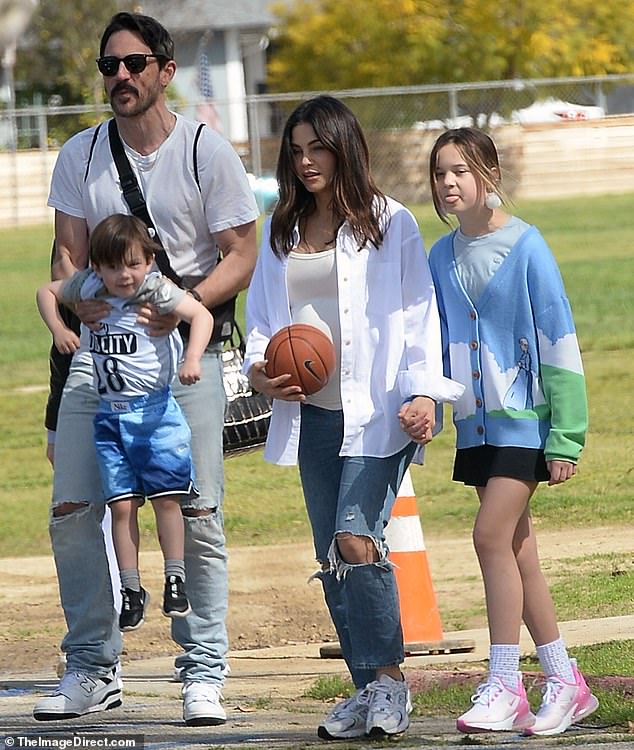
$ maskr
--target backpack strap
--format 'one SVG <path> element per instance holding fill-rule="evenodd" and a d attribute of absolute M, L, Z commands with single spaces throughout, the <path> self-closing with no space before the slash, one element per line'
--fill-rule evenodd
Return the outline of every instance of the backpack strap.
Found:
<path fill-rule="evenodd" d="M 198 158 L 197 154 L 198 142 L 203 130 L 205 126 L 205 123 L 200 123 L 197 129 L 194 140 L 193 145 L 193 167 L 194 177 L 199 190 L 201 192 L 201 187 L 199 178 L 198 165 Z"/>
<path fill-rule="evenodd" d="M 88 181 L 87 180 L 89 169 L 97 139 L 101 126 L 104 123 L 99 123 L 96 128 L 94 132 L 89 151 L 89 154 L 87 162 L 84 177 L 84 182 Z"/>
<path fill-rule="evenodd" d="M 156 263 L 162 274 L 170 279 L 178 286 L 182 286 L 182 280 L 172 267 L 167 253 L 162 245 L 159 235 L 149 213 L 144 197 L 139 186 L 138 182 L 125 153 L 115 120 L 111 119 L 108 125 L 108 133 L 111 151 L 119 176 L 123 194 L 132 214 L 143 220 L 155 241 L 162 249 L 156 251 L 155 256 Z"/>

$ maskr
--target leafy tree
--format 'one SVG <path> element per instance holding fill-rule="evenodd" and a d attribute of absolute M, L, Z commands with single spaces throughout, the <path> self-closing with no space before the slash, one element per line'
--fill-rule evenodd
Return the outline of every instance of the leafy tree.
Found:
<path fill-rule="evenodd" d="M 438 75 L 435 67 L 444 26 L 444 5 L 428 0 L 296 0 L 293 4 L 273 6 L 280 21 L 273 37 L 273 51 L 268 64 L 268 80 L 272 91 L 318 90 L 387 86 L 418 83 Z"/>
<path fill-rule="evenodd" d="M 620 0 L 570 0 L 554 8 L 552 0 L 447 0 L 443 3 L 433 3 L 426 0 L 296 0 L 289 5 L 280 3 L 273 8 L 279 21 L 272 47 L 268 79 L 271 91 L 315 90 L 522 78 L 598 75 L 631 71 L 634 60 L 634 4 Z"/>
<path fill-rule="evenodd" d="M 53 95 L 65 105 L 103 102 L 102 81 L 95 64 L 101 34 L 110 17 L 120 9 L 121 4 L 113 0 L 40 0 L 29 27 L 18 49 L 15 73 L 17 105 L 32 103 L 34 95 L 39 94 L 46 103 Z"/>
<path fill-rule="evenodd" d="M 443 48 L 448 63 L 451 58 L 455 64 L 446 66 L 447 81 L 504 80 L 523 78 L 600 75 L 629 72 L 634 58 L 634 5 L 616 0 L 570 0 L 554 9 L 552 0 L 516 0 L 512 3 L 477 0 L 457 0 L 449 4 L 452 10 L 449 18 Z"/>

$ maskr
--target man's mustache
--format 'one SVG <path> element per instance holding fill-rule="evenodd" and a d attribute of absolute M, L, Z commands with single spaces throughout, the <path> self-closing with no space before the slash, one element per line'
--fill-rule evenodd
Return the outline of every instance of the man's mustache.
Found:
<path fill-rule="evenodd" d="M 111 91 L 111 96 L 115 95 L 119 93 L 128 92 L 138 95 L 138 90 L 134 87 L 127 83 L 121 82 L 114 87 Z"/>

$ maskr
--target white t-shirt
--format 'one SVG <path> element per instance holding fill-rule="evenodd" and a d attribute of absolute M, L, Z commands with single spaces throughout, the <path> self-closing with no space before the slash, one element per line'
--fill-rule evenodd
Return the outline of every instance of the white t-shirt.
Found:
<path fill-rule="evenodd" d="M 161 242 L 168 252 L 173 269 L 181 276 L 203 276 L 209 274 L 217 262 L 217 250 L 210 234 L 245 224 L 257 219 L 259 212 L 241 160 L 229 142 L 210 128 L 204 127 L 196 147 L 200 190 L 195 180 L 193 166 L 194 140 L 199 123 L 187 119 L 177 114 L 175 127 L 168 137 L 153 154 L 142 156 L 123 144 L 129 160 L 141 188 L 151 217 L 158 230 Z M 84 130 L 69 139 L 61 149 L 53 173 L 48 205 L 68 215 L 86 220 L 90 231 L 104 218 L 115 213 L 131 213 L 122 193 L 108 138 L 108 123 L 104 122 L 100 127 L 86 176 L 86 170 L 95 128 Z"/>

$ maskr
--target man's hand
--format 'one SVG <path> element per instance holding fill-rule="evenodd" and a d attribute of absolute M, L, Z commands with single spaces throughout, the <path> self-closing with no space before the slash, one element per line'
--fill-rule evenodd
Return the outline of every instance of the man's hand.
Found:
<path fill-rule="evenodd" d="M 137 309 L 137 322 L 142 325 L 146 325 L 150 336 L 162 336 L 170 334 L 176 328 L 180 321 L 179 316 L 175 313 L 160 314 L 153 305 L 147 304 L 140 304 Z"/>
<path fill-rule="evenodd" d="M 269 378 L 266 373 L 266 359 L 253 364 L 249 371 L 248 376 L 251 383 L 254 389 L 272 398 L 290 401 L 297 401 L 301 402 L 305 401 L 306 397 L 303 393 L 300 386 L 296 385 L 286 385 L 292 374 L 284 374 L 273 378 Z"/>
<path fill-rule="evenodd" d="M 112 306 L 103 300 L 95 299 L 88 299 L 80 301 L 75 304 L 74 311 L 77 316 L 87 327 L 94 331 L 98 330 L 102 320 L 107 316 Z"/>
<path fill-rule="evenodd" d="M 420 444 L 428 444 L 432 439 L 433 433 L 433 429 L 435 425 L 435 409 L 436 405 L 433 399 L 423 396 L 416 396 L 411 401 L 402 405 L 398 415 L 401 427 L 411 440 Z"/>

